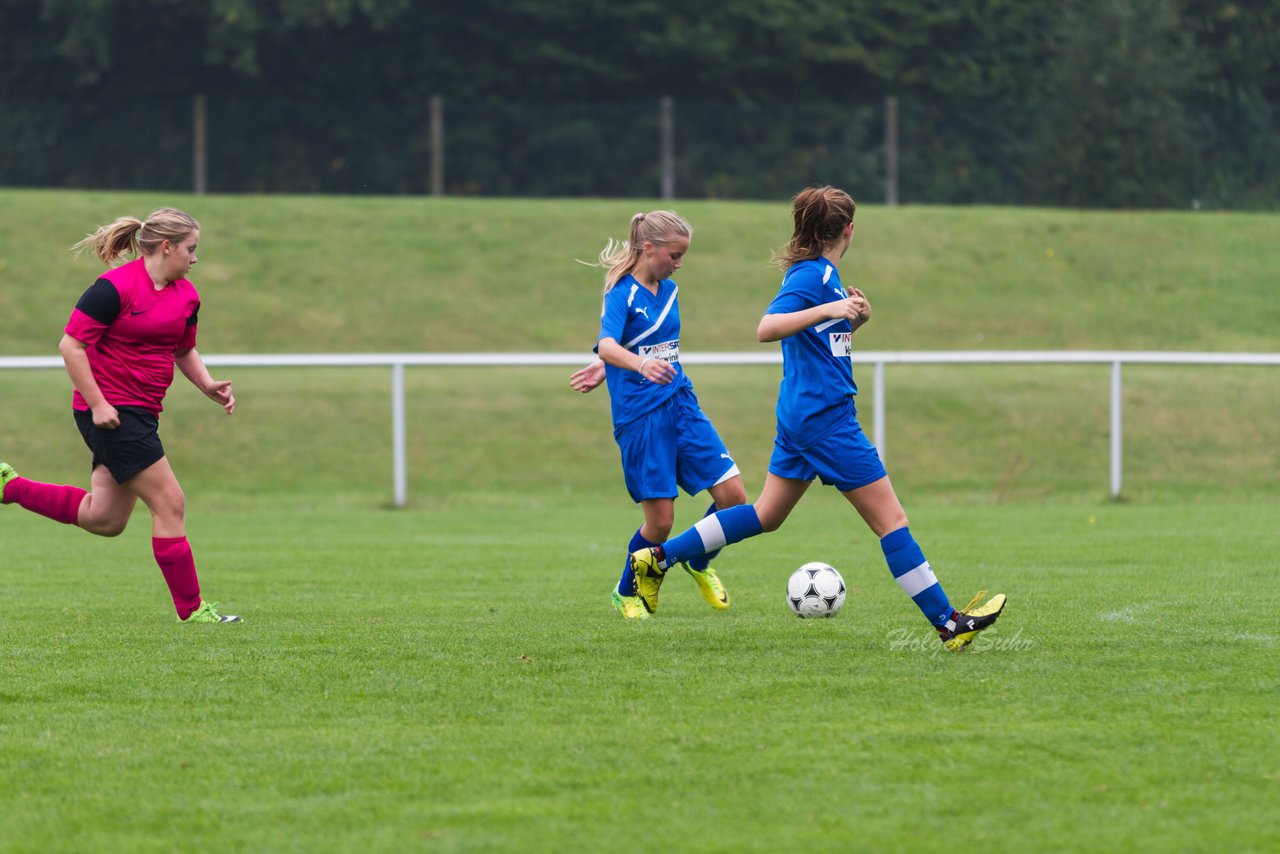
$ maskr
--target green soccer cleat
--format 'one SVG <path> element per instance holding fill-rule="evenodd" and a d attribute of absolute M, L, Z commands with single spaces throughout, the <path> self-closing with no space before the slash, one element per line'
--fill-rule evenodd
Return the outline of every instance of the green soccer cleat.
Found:
<path fill-rule="evenodd" d="M 7 463 L 0 461 L 0 501 L 3 500 L 4 489 L 8 482 L 19 476 L 15 470 Z"/>
<path fill-rule="evenodd" d="M 713 568 L 708 567 L 704 570 L 695 570 L 687 564 L 682 564 L 685 570 L 696 582 L 704 599 L 715 609 L 723 610 L 730 607 L 729 596 L 718 576 Z"/>
<path fill-rule="evenodd" d="M 649 614 L 638 596 L 624 596 L 615 588 L 611 595 L 611 601 L 614 608 L 618 610 L 625 619 L 649 619 Z"/>
<path fill-rule="evenodd" d="M 634 574 L 637 594 L 646 610 L 650 613 L 657 612 L 659 589 L 667 571 L 661 546 L 638 550 L 630 555 L 631 566 Z"/>
<path fill-rule="evenodd" d="M 995 624 L 1006 603 L 1006 595 L 997 594 L 978 607 L 974 607 L 986 594 L 985 590 L 979 592 L 964 608 L 956 611 L 954 619 L 941 626 L 936 627 L 941 641 L 948 650 L 959 651 L 968 645 L 979 633 Z"/>
<path fill-rule="evenodd" d="M 202 600 L 201 605 L 185 620 L 178 619 L 184 623 L 232 623 L 241 621 L 241 617 L 233 615 L 223 615 L 216 610 L 217 604 Z"/>

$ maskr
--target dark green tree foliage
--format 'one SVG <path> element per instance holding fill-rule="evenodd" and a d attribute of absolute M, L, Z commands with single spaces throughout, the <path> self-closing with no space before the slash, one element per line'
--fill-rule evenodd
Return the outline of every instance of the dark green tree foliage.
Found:
<path fill-rule="evenodd" d="M 1195 138 L 1200 155 L 1197 165 L 1198 197 L 1211 206 L 1274 207 L 1280 197 L 1280 5 L 1272 0 L 1242 0 L 1236 3 L 1219 0 L 1188 0 L 1184 12 L 1184 24 L 1195 38 L 1195 74 L 1189 100 Z"/>
<path fill-rule="evenodd" d="M 222 191 L 422 193 L 427 189 L 429 101 L 436 94 L 446 98 L 448 190 L 459 194 L 652 195 L 658 189 L 658 98 L 676 98 L 677 188 L 682 196 L 780 197 L 812 181 L 847 184 L 868 202 L 883 196 L 883 98 L 899 98 L 902 196 L 907 201 L 1114 205 L 1274 204 L 1280 161 L 1276 107 L 1280 86 L 1277 0 L 1075 0 L 1063 11 L 1055 0 L 711 0 L 679 8 L 652 0 L 433 0 L 0 0 L 0 185 L 189 188 L 192 95 L 207 95 L 210 187 Z"/>
<path fill-rule="evenodd" d="M 1192 160 L 1191 132 L 1184 101 L 1193 79 L 1191 35 L 1182 27 L 1173 0 L 1077 0 L 1065 8 L 1061 47 L 1054 64 L 1037 130 L 1035 172 L 1029 179 L 1046 203 L 1071 206 L 1181 206 L 1188 197 Z"/>

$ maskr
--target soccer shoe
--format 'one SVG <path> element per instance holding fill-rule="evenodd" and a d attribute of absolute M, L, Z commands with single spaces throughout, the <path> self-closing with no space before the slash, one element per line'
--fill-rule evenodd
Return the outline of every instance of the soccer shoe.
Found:
<path fill-rule="evenodd" d="M 625 619 L 649 619 L 649 614 L 638 596 L 624 596 L 615 589 L 610 596 L 614 608 L 618 610 Z"/>
<path fill-rule="evenodd" d="M 714 569 L 708 566 L 705 570 L 695 570 L 686 563 L 682 565 L 687 573 L 695 580 L 703 597 L 713 608 L 722 610 L 729 608 L 730 604 L 727 592 Z"/>
<path fill-rule="evenodd" d="M 946 624 L 936 627 L 941 641 L 948 650 L 957 651 L 962 650 L 981 632 L 994 624 L 1005 606 L 1007 597 L 1003 594 L 997 594 L 981 605 L 976 605 L 986 594 L 985 590 L 979 592 L 964 608 L 956 611 L 952 620 L 948 620 Z"/>
<path fill-rule="evenodd" d="M 202 600 L 201 605 L 184 620 L 178 620 L 185 623 L 232 623 L 241 621 L 241 617 L 233 615 L 223 615 L 216 610 L 217 604 Z"/>
<path fill-rule="evenodd" d="M 3 501 L 4 489 L 8 482 L 18 477 L 17 472 L 7 463 L 0 461 L 0 501 Z"/>
<path fill-rule="evenodd" d="M 659 590 L 667 570 L 664 564 L 664 554 L 660 546 L 638 550 L 630 555 L 630 562 L 634 574 L 637 594 L 646 610 L 650 613 L 657 612 Z"/>

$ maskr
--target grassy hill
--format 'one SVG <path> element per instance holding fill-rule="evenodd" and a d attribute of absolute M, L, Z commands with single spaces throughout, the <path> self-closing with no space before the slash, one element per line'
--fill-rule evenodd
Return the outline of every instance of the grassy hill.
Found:
<path fill-rule="evenodd" d="M 201 259 L 192 276 L 206 301 L 201 348 L 210 352 L 586 350 L 595 337 L 601 273 L 574 261 L 594 259 L 607 237 L 622 238 L 631 213 L 658 205 L 655 201 L 184 196 L 0 190 L 0 316 L 6 320 L 0 355 L 47 353 L 75 299 L 100 271 L 99 261 L 66 252 L 86 231 L 123 213 L 142 216 L 163 203 L 181 206 L 202 221 Z M 862 207 L 841 276 L 869 293 L 876 319 L 859 334 L 863 349 L 1147 349 L 1275 351 L 1280 320 L 1280 216 L 1255 214 L 1113 213 L 983 208 Z M 768 257 L 791 233 L 787 203 L 675 202 L 674 206 L 694 225 L 695 237 L 680 279 L 687 349 L 753 349 L 755 324 L 780 280 Z"/>
<path fill-rule="evenodd" d="M 581 351 L 585 358 L 597 329 L 601 271 L 574 262 L 594 258 L 608 237 L 622 238 L 631 213 L 657 206 L 653 201 L 184 196 L 0 190 L 0 355 L 52 355 L 70 307 L 102 266 L 65 250 L 88 230 L 121 214 L 144 215 L 163 203 L 186 208 L 203 222 L 199 264 L 191 275 L 204 297 L 200 347 L 203 353 L 442 351 Z M 863 350 L 964 349 L 1147 349 L 1275 352 L 1280 324 L 1280 217 L 1254 214 L 1112 213 L 980 208 L 863 207 L 841 276 L 868 292 L 875 315 L 854 342 Z M 899 367 L 887 371 L 890 469 L 903 494 L 944 501 L 1097 500 L 1107 493 L 1107 373 L 1102 367 Z M 410 494 L 425 502 L 536 502 L 576 495 L 624 502 L 603 391 L 584 398 L 567 391 L 565 369 L 410 371 Z M 242 369 L 234 375 L 242 408 L 228 420 L 179 381 L 170 399 L 163 435 L 185 482 L 237 502 L 284 495 L 380 501 L 389 490 L 387 372 Z M 1145 367 L 1125 371 L 1126 494 L 1138 500 L 1274 495 L 1280 462 L 1280 398 L 1274 370 Z M 685 350 L 755 350 L 754 329 L 780 278 L 767 259 L 790 233 L 788 204 L 701 202 L 673 204 L 694 226 L 693 246 L 680 276 Z M 0 391 L 24 407 L 0 409 L 0 454 L 44 476 L 81 480 L 86 459 L 67 415 L 67 380 L 54 372 L 0 372 Z M 703 403 L 740 461 L 752 492 L 759 489 L 772 437 L 777 367 L 701 368 L 691 373 Z"/>

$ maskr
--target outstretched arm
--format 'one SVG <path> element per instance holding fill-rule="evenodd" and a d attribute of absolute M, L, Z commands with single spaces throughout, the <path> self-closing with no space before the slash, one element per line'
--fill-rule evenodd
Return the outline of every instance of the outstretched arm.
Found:
<path fill-rule="evenodd" d="M 235 398 L 231 388 L 232 384 L 229 380 L 219 381 L 213 379 L 201 357 L 195 349 L 190 349 L 175 356 L 175 363 L 190 382 L 203 392 L 206 396 L 223 407 L 229 416 L 235 409 Z"/>
<path fill-rule="evenodd" d="M 854 332 L 870 319 L 871 309 L 865 294 L 854 287 L 848 298 L 818 305 L 798 311 L 780 314 L 766 314 L 760 321 L 757 331 L 758 340 L 762 343 L 780 340 L 795 334 L 824 320 L 841 318 L 849 320 Z"/>

